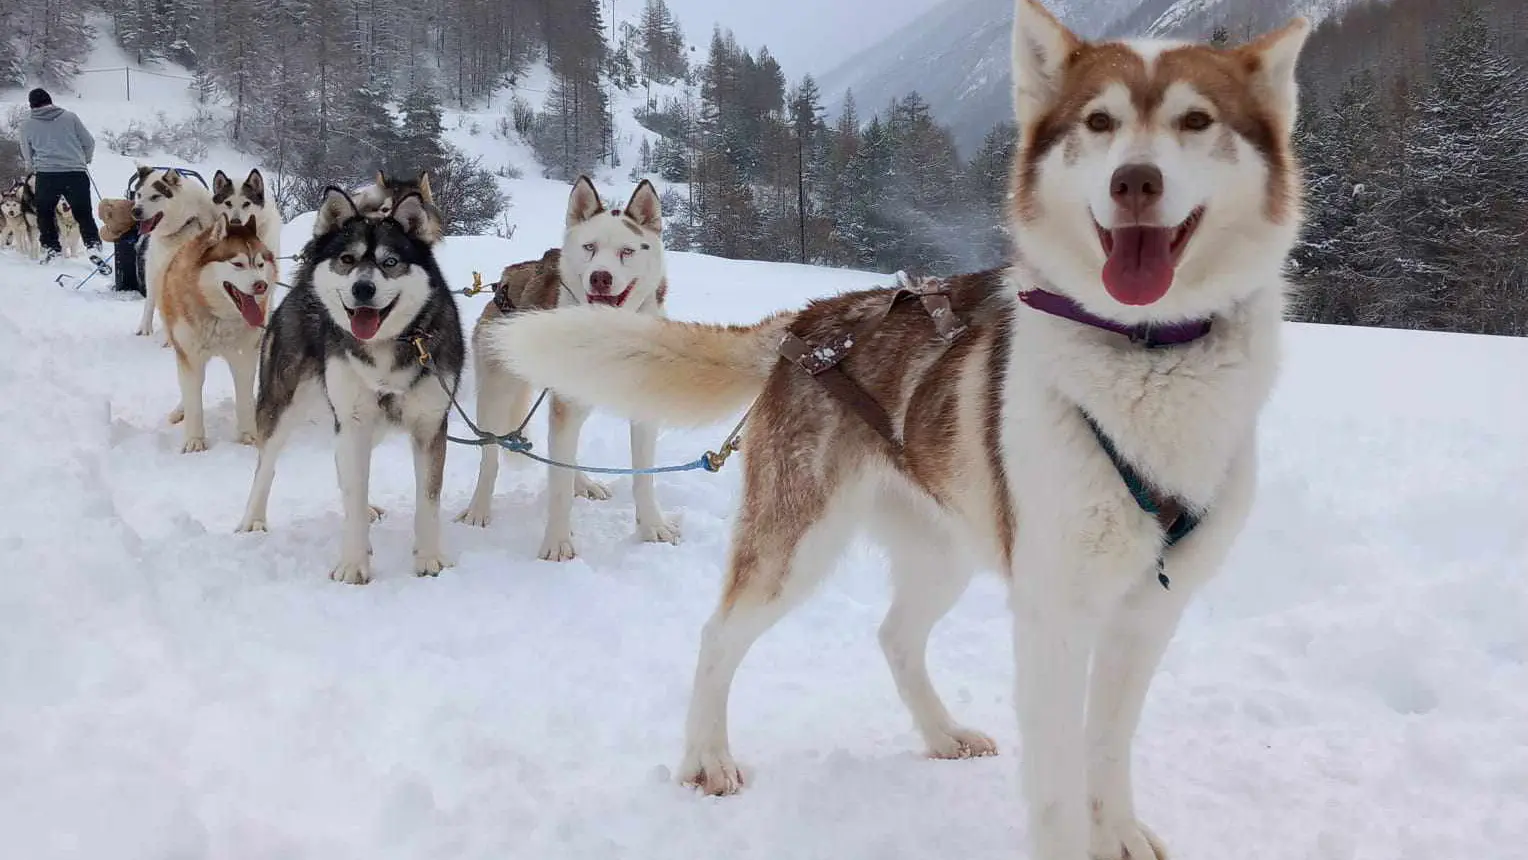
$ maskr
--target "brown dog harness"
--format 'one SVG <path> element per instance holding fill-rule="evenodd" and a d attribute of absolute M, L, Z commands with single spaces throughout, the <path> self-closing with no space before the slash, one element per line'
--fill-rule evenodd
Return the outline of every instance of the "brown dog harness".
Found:
<path fill-rule="evenodd" d="M 903 273 L 897 273 L 899 288 L 894 291 L 880 311 L 872 315 L 852 331 L 841 333 L 820 344 L 811 345 L 793 333 L 787 332 L 778 348 L 778 354 L 802 368 L 845 406 L 861 418 L 899 452 L 904 444 L 898 439 L 886 409 L 848 375 L 840 366 L 858 344 L 868 340 L 898 305 L 907 299 L 916 298 L 933 321 L 936 333 L 950 344 L 968 328 L 954 311 L 949 298 L 949 290 L 941 279 L 925 278 L 915 282 Z"/>

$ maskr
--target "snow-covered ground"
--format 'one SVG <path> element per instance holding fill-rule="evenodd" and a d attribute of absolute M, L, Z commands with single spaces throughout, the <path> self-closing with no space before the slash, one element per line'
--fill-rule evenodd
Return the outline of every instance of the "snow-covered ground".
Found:
<path fill-rule="evenodd" d="M 877 552 L 858 546 L 819 595 L 762 640 L 741 670 L 731 708 L 735 752 L 754 773 L 748 792 L 726 800 L 702 799 L 672 784 L 698 633 L 717 596 L 740 471 L 660 477 L 660 500 L 685 529 L 680 547 L 635 542 L 629 480 L 615 480 L 613 501 L 576 503 L 580 559 L 560 566 L 534 560 L 544 519 L 544 475 L 538 467 L 502 471 L 490 529 L 447 523 L 445 545 L 457 564 L 435 580 L 410 575 L 412 465 L 401 437 L 382 444 L 373 459 L 373 499 L 392 513 L 374 528 L 376 582 L 359 588 L 329 582 L 341 518 L 328 434 L 317 425 L 292 443 L 277 474 L 269 535 L 234 535 L 256 454 L 232 441 L 231 385 L 219 365 L 208 375 L 209 452 L 186 456 L 165 416 L 178 397 L 171 352 L 132 334 L 139 305 L 95 282 L 75 292 L 7 252 L 0 255 L 0 488 L 0 832 L 6 858 L 526 858 L 1009 858 L 1023 856 L 1008 616 L 999 583 L 981 579 L 934 635 L 932 672 L 960 718 L 995 735 L 1003 755 L 969 762 L 927 762 L 884 666 L 874 632 L 888 601 Z M 1137 747 L 1142 813 L 1182 858 L 1356 860 L 1508 857 L 1528 841 L 1528 672 L 1527 410 L 1520 395 L 1528 342 L 1290 325 L 1288 365 L 1264 426 L 1261 498 L 1226 572 L 1192 609 L 1155 685 Z M 675 315 L 740 322 L 817 295 L 876 282 L 872 275 L 674 255 Z M 453 286 L 540 252 L 539 242 L 449 238 L 442 254 Z M 586 428 L 581 457 L 594 465 L 628 461 L 625 426 L 598 414 Z M 450 451 L 444 503 L 448 518 L 466 505 L 475 478 L 476 452 Z M 659 461 L 682 462 L 717 444 L 724 427 L 663 435 Z M 285 242 L 297 248 L 305 224 L 293 224 Z M 469 321 L 485 300 L 461 298 Z"/>

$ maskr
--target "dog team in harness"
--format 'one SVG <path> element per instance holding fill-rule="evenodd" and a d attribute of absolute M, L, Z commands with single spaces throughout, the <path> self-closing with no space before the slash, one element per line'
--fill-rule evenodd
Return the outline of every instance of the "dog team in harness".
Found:
<path fill-rule="evenodd" d="M 1189 601 L 1217 573 L 1248 516 L 1255 487 L 1256 426 L 1278 372 L 1285 261 L 1301 225 L 1299 173 L 1291 142 L 1297 99 L 1295 68 L 1310 26 L 1301 19 L 1242 46 L 1084 41 L 1036 0 L 1016 0 L 1012 60 L 1019 142 L 1010 177 L 1011 258 L 1003 268 L 941 277 L 896 276 L 894 285 L 825 297 L 745 326 L 668 320 L 669 279 L 658 190 L 644 179 L 621 206 L 609 206 L 587 176 L 569 189 L 562 246 L 505 267 L 468 338 L 461 317 L 452 291 L 436 257 L 446 229 L 426 176 L 326 188 L 285 297 L 275 300 L 280 220 L 257 169 L 243 179 L 142 165 L 120 201 L 102 201 L 109 234 L 147 295 L 138 334 L 151 335 L 157 311 L 174 350 L 181 399 L 168 418 L 182 427 L 186 455 L 208 450 L 201 396 L 208 361 L 223 357 L 235 378 L 236 440 L 259 451 L 238 532 L 264 532 L 282 522 L 268 507 L 280 457 L 294 430 L 315 414 L 332 427 L 343 516 L 332 581 L 361 586 L 374 577 L 370 524 L 386 514 L 370 501 L 372 449 L 386 431 L 409 436 L 415 479 L 411 571 L 432 578 L 452 566 L 443 541 L 441 504 L 449 443 L 479 448 L 477 486 L 458 523 L 488 526 L 501 457 L 531 455 L 547 466 L 548 490 L 539 558 L 558 563 L 580 556 L 572 500 L 611 498 L 590 472 L 632 476 L 635 532 L 643 542 L 678 544 L 682 532 L 658 504 L 655 475 L 679 470 L 718 471 L 737 449 L 747 453 L 721 597 L 699 638 L 678 780 L 708 795 L 742 791 L 748 776 L 731 754 L 727 715 L 731 686 L 750 647 L 826 578 L 853 537 L 863 532 L 885 548 L 894 588 L 879 639 L 899 694 L 932 758 L 960 759 L 997 754 L 992 738 L 955 720 L 931 681 L 925 655 L 931 631 L 983 569 L 1009 585 L 1018 676 L 1016 707 L 1024 744 L 1022 771 L 1034 855 L 1045 860 L 1164 860 L 1163 841 L 1137 818 L 1130 768 L 1132 741 L 1151 679 Z M 631 469 L 579 465 L 579 431 L 594 408 L 630 420 Z M 677 467 L 654 465 L 658 427 L 727 425 L 743 416 L 718 449 Z M 522 431 L 546 402 L 549 450 L 535 456 Z M 475 421 L 462 409 L 460 386 L 470 360 L 477 389 Z M 472 439 L 447 434 L 453 408 L 472 430 Z M 75 195 L 77 178 L 38 181 Z M 46 162 L 70 174 L 73 156 Z"/>

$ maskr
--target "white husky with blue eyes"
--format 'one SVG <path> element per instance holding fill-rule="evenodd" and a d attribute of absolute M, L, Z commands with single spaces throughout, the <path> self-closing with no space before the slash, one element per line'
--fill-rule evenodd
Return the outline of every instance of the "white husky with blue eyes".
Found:
<path fill-rule="evenodd" d="M 507 266 L 472 335 L 478 394 L 477 421 L 484 430 L 502 435 L 521 425 L 530 403 L 530 385 L 498 363 L 486 347 L 501 324 L 518 312 L 582 305 L 597 305 L 662 318 L 667 288 L 660 201 L 652 183 L 641 181 L 625 208 L 606 208 L 590 179 L 581 176 L 575 183 L 569 199 L 563 248 L 548 250 L 542 259 Z M 560 562 L 576 556 L 571 527 L 571 508 L 575 494 L 602 501 L 610 497 L 609 489 L 579 472 L 549 466 L 549 515 L 539 558 Z M 548 458 L 565 463 L 576 463 L 579 433 L 590 409 L 556 394 L 550 404 Z M 665 519 L 657 503 L 652 474 L 632 477 L 638 534 L 644 541 L 678 543 L 679 530 Z M 499 459 L 497 446 L 484 446 L 477 487 L 470 505 L 457 520 L 482 527 L 488 524 Z M 632 466 L 638 469 L 653 467 L 657 430 L 651 423 L 631 423 Z"/>

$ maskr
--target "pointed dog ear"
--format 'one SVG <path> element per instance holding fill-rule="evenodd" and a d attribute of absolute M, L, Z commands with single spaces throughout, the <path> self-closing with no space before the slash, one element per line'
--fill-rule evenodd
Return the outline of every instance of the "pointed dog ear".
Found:
<path fill-rule="evenodd" d="M 442 238 L 442 227 L 438 210 L 423 200 L 420 194 L 410 191 L 396 205 L 389 217 L 401 224 L 408 235 L 432 246 Z"/>
<path fill-rule="evenodd" d="M 650 181 L 643 179 L 626 205 L 625 213 L 641 226 L 652 231 L 661 232 L 662 228 L 661 203 L 655 188 Z"/>
<path fill-rule="evenodd" d="M 232 180 L 220 169 L 216 171 L 213 180 L 212 189 L 215 196 L 220 196 L 232 191 Z"/>
<path fill-rule="evenodd" d="M 222 242 L 229 235 L 230 225 L 228 215 L 224 214 L 215 217 L 214 222 L 210 230 L 210 240 L 214 243 Z"/>
<path fill-rule="evenodd" d="M 256 168 L 250 171 L 243 184 L 243 189 L 246 195 L 257 205 L 263 205 L 265 200 L 265 185 L 262 173 Z"/>
<path fill-rule="evenodd" d="M 327 186 L 324 191 L 314 228 L 314 235 L 319 236 L 327 234 L 338 228 L 344 222 L 360 215 L 359 211 L 351 196 L 337 186 Z"/>
<path fill-rule="evenodd" d="M 429 171 L 421 171 L 418 180 L 419 192 L 423 201 L 427 204 L 433 204 L 433 200 L 431 188 L 429 180 Z"/>
<path fill-rule="evenodd" d="M 588 176 L 582 175 L 575 182 L 569 200 L 566 223 L 569 227 L 579 225 L 605 210 L 599 194 L 592 181 Z"/>

